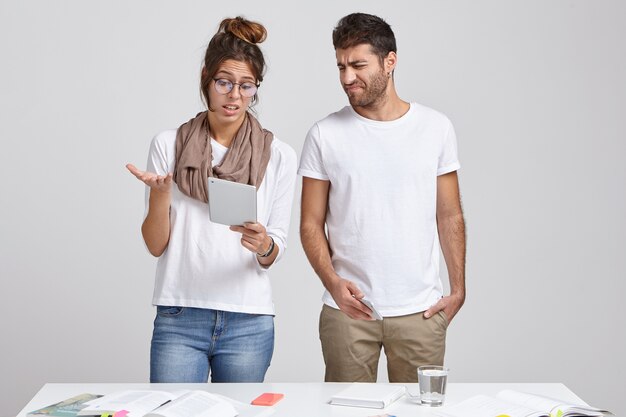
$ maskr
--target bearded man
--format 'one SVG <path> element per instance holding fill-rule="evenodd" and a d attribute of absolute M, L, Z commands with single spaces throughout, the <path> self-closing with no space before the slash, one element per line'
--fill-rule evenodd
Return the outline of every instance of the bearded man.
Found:
<path fill-rule="evenodd" d="M 328 382 L 376 382 L 381 346 L 386 353 L 389 382 L 417 382 L 417 367 L 424 365 L 443 365 L 447 327 L 465 301 L 465 225 L 461 207 L 457 171 L 460 167 L 454 128 L 446 116 L 425 106 L 400 99 L 395 88 L 393 75 L 397 64 L 396 40 L 390 26 L 381 17 L 356 12 L 342 18 L 332 33 L 341 84 L 351 104 L 316 123 L 309 131 L 304 146 L 298 172 L 302 177 L 301 240 L 309 261 L 325 287 L 319 329 Z M 439 250 L 441 246 L 448 272 L 451 293 L 445 296 L 439 273 Z"/>

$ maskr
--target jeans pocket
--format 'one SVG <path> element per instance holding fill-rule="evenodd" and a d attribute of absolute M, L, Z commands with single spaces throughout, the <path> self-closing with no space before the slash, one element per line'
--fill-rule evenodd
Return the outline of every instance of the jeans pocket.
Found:
<path fill-rule="evenodd" d="M 181 315 L 184 309 L 184 307 L 172 306 L 157 306 L 157 314 L 161 317 L 175 317 Z"/>

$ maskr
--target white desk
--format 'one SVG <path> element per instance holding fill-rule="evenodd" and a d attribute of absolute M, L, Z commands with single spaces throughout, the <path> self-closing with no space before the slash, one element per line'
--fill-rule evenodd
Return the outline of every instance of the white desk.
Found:
<path fill-rule="evenodd" d="M 348 384 L 334 383 L 248 383 L 226 384 L 147 384 L 113 383 L 109 384 L 95 383 L 74 384 L 60 383 L 47 383 L 22 410 L 17 417 L 26 417 L 27 413 L 82 393 L 105 394 L 127 389 L 152 389 L 159 390 L 198 389 L 221 394 L 243 402 L 248 403 L 263 392 L 276 392 L 285 394 L 285 398 L 275 405 L 274 417 L 365 417 L 388 413 L 401 417 L 431 416 L 434 409 L 416 404 L 406 397 L 400 399 L 385 409 L 375 409 L 335 406 L 328 405 L 329 398 Z M 582 402 L 582 400 L 561 383 L 450 383 L 447 388 L 446 405 L 451 405 L 477 394 L 495 395 L 498 391 L 507 388 L 544 395 L 571 402 Z M 405 384 L 413 394 L 418 392 L 417 384 Z"/>

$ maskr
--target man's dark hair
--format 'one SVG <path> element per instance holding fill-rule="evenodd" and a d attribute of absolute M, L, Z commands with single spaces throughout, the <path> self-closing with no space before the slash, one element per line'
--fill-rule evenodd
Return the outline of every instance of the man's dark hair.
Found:
<path fill-rule="evenodd" d="M 344 49 L 363 44 L 367 44 L 371 45 L 373 52 L 378 56 L 381 61 L 392 51 L 397 52 L 395 36 L 390 26 L 381 18 L 377 16 L 363 13 L 353 13 L 342 18 L 333 31 L 333 44 L 335 49 Z"/>

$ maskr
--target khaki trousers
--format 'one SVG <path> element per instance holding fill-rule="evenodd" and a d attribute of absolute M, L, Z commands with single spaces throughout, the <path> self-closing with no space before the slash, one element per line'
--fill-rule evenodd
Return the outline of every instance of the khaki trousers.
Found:
<path fill-rule="evenodd" d="M 320 315 L 319 330 L 326 370 L 325 382 L 376 382 L 381 347 L 383 347 L 387 358 L 388 377 L 390 382 L 417 382 L 417 367 L 424 365 L 443 365 L 445 350 L 445 341 L 448 322 L 445 313 L 441 312 L 428 319 L 423 318 L 423 312 L 397 317 L 387 317 L 380 321 L 353 320 L 339 310 L 324 304 Z"/>

